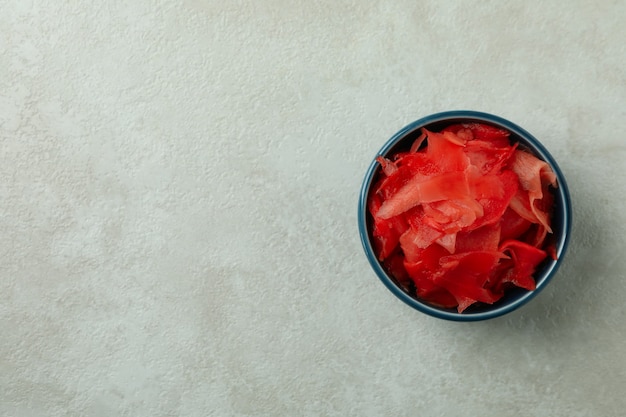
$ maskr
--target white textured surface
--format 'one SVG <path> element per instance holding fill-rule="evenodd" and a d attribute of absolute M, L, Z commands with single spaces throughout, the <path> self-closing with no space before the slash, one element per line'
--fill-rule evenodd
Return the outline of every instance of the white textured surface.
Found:
<path fill-rule="evenodd" d="M 527 1 L 248 1 L 196 0 L 73 1 L 5 0 L 0 9 L 0 416 L 460 416 L 623 416 L 626 405 L 626 190 L 624 126 L 626 122 L 626 1 L 531 2 Z M 471 324 L 450 323 L 424 316 L 399 302 L 376 278 L 363 255 L 356 226 L 357 193 L 368 163 L 387 138 L 410 121 L 437 111 L 461 108 L 492 112 L 516 122 L 540 138 L 558 160 L 569 181 L 575 208 L 574 236 L 566 262 L 549 288 L 524 308 L 501 319 Z"/>

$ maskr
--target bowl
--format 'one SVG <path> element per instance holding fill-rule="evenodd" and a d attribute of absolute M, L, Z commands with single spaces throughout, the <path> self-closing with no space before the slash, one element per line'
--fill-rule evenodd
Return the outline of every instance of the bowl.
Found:
<path fill-rule="evenodd" d="M 372 218 L 367 209 L 367 201 L 373 185 L 383 169 L 375 157 L 367 170 L 360 192 L 358 208 L 358 224 L 361 241 L 367 258 L 375 273 L 385 286 L 398 298 L 411 307 L 421 312 L 437 318 L 456 321 L 474 321 L 490 319 L 512 312 L 527 303 L 547 286 L 563 261 L 568 245 L 571 232 L 572 212 L 570 196 L 564 175 L 554 159 L 543 145 L 531 134 L 517 125 L 501 117 L 482 112 L 461 110 L 443 112 L 430 115 L 411 123 L 392 136 L 378 152 L 376 156 L 390 157 L 398 152 L 408 150 L 423 128 L 436 132 L 450 125 L 460 123 L 482 123 L 507 130 L 510 134 L 509 139 L 511 143 L 517 142 L 520 149 L 524 149 L 549 164 L 556 176 L 558 188 L 554 189 L 554 205 L 552 217 L 552 238 L 555 244 L 556 260 L 549 257 L 540 264 L 533 275 L 537 287 L 532 291 L 514 287 L 505 292 L 502 298 L 493 304 L 477 304 L 460 313 L 455 309 L 445 308 L 433 305 L 412 295 L 395 280 L 376 257 L 372 241 Z"/>

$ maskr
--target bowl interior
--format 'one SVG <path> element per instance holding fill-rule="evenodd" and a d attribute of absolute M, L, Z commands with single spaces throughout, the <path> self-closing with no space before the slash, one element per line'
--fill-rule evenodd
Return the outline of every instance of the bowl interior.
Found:
<path fill-rule="evenodd" d="M 420 129 L 424 127 L 432 131 L 438 131 L 449 125 L 457 123 L 483 123 L 509 130 L 511 143 L 517 142 L 519 148 L 528 151 L 549 164 L 557 176 L 558 188 L 553 190 L 555 203 L 552 221 L 553 234 L 550 238 L 554 240 L 558 260 L 546 259 L 537 269 L 534 275 L 536 282 L 536 288 L 533 292 L 519 288 L 512 288 L 497 302 L 491 305 L 478 303 L 459 313 L 454 309 L 441 308 L 420 300 L 410 295 L 410 289 L 402 288 L 385 270 L 383 265 L 376 259 L 370 239 L 373 223 L 371 216 L 367 212 L 367 201 L 371 185 L 376 182 L 381 170 L 378 162 L 374 161 L 371 165 L 363 185 L 359 207 L 359 218 L 361 238 L 370 263 L 381 280 L 398 298 L 416 309 L 436 317 L 460 321 L 481 320 L 496 317 L 516 309 L 527 302 L 545 287 L 558 268 L 565 253 L 569 239 L 571 223 L 571 206 L 569 194 L 564 177 L 556 162 L 540 142 L 527 132 L 511 122 L 493 115 L 477 112 L 460 111 L 441 113 L 421 119 L 407 126 L 391 138 L 377 155 L 391 156 L 399 152 L 408 150 L 413 142 L 421 134 Z"/>

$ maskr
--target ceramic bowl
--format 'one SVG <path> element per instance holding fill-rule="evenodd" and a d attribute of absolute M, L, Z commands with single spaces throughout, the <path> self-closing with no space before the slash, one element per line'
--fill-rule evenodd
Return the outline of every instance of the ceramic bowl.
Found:
<path fill-rule="evenodd" d="M 549 258 L 539 265 L 534 275 L 537 289 L 530 291 L 515 287 L 505 292 L 504 296 L 494 304 L 477 304 L 460 313 L 455 309 L 440 308 L 411 295 L 396 282 L 387 272 L 374 253 L 371 234 L 372 228 L 372 219 L 367 210 L 368 195 L 381 170 L 380 164 L 374 158 L 367 171 L 361 189 L 358 208 L 358 225 L 363 248 L 371 266 L 384 285 L 399 299 L 415 309 L 434 317 L 457 321 L 474 321 L 494 318 L 512 312 L 528 302 L 546 287 L 563 261 L 570 237 L 572 218 L 572 211 L 570 197 L 564 175 L 554 159 L 543 145 L 527 131 L 515 124 L 498 116 L 474 111 L 448 111 L 427 116 L 409 124 L 391 137 L 375 155 L 389 157 L 398 152 L 408 150 L 423 127 L 431 131 L 438 131 L 449 125 L 460 123 L 484 123 L 510 131 L 510 142 L 519 142 L 518 147 L 531 152 L 540 159 L 548 163 L 556 175 L 558 186 L 554 191 L 555 203 L 552 220 L 553 237 L 556 247 L 557 261 Z"/>

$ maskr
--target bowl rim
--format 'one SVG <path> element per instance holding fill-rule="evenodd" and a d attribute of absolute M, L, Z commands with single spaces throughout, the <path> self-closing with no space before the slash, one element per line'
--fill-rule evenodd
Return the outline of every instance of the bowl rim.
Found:
<path fill-rule="evenodd" d="M 552 263 L 537 280 L 537 286 L 535 290 L 527 292 L 511 302 L 486 311 L 462 313 L 437 308 L 410 296 L 405 292 L 388 276 L 375 256 L 367 228 L 367 196 L 375 175 L 380 166 L 374 157 L 368 168 L 360 189 L 358 208 L 358 225 L 362 245 L 369 262 L 375 273 L 385 286 L 398 298 L 406 304 L 423 313 L 437 318 L 454 321 L 477 321 L 495 318 L 511 312 L 525 305 L 546 287 L 559 268 L 569 245 L 572 222 L 572 205 L 568 187 L 564 176 L 556 161 L 540 141 L 527 131 L 507 119 L 488 113 L 470 110 L 454 110 L 435 113 L 421 118 L 408 124 L 397 132 L 381 147 L 376 156 L 386 155 L 392 148 L 414 131 L 430 124 L 448 121 L 455 122 L 451 119 L 468 119 L 485 122 L 503 127 L 526 142 L 538 156 L 550 165 L 556 175 L 559 186 L 556 190 L 559 199 L 563 205 L 563 220 L 562 236 L 557 245 L 557 260 Z"/>

